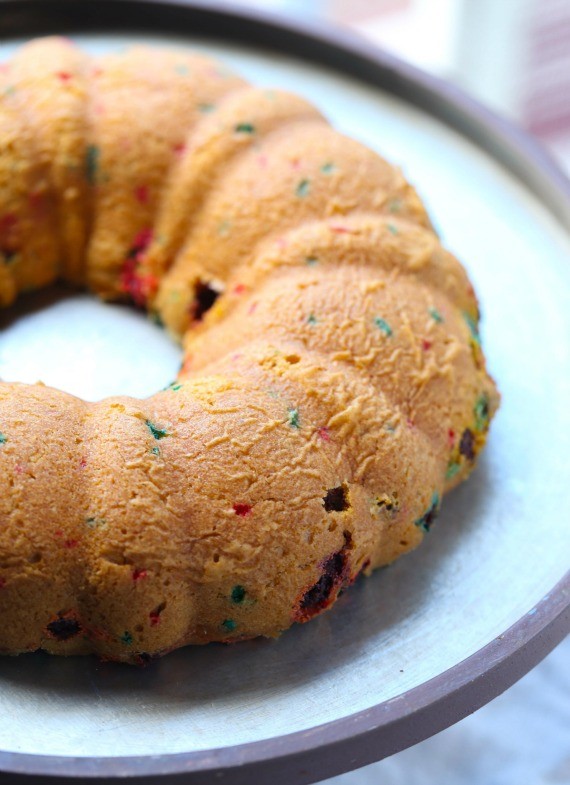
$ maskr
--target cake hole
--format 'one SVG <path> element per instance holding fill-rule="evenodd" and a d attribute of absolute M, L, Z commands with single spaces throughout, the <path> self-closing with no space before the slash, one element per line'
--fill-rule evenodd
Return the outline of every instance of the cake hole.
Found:
<path fill-rule="evenodd" d="M 117 565 L 122 566 L 128 564 L 123 553 L 119 552 L 110 552 L 102 554 L 102 559 L 108 563 Z"/>
<path fill-rule="evenodd" d="M 347 483 L 343 483 L 342 485 L 328 490 L 323 498 L 323 506 L 327 512 L 342 512 L 350 509 L 349 494 Z"/>
<path fill-rule="evenodd" d="M 42 559 L 42 553 L 38 551 L 33 553 L 28 557 L 28 561 L 30 564 L 34 564 L 39 563 Z"/>
<path fill-rule="evenodd" d="M 194 296 L 190 308 L 190 314 L 193 321 L 202 321 L 205 315 L 212 307 L 220 295 L 222 290 L 210 282 L 206 282 L 199 279 L 194 285 Z"/>
<path fill-rule="evenodd" d="M 39 381 L 89 401 L 96 401 L 109 396 L 125 395 L 137 398 L 146 398 L 167 385 L 176 375 L 181 362 L 182 351 L 168 333 L 151 322 L 143 312 L 125 304 L 104 303 L 92 295 L 72 293 L 62 286 L 55 286 L 38 292 L 21 295 L 15 305 L 0 312 L 0 377 L 3 381 L 33 384 Z"/>

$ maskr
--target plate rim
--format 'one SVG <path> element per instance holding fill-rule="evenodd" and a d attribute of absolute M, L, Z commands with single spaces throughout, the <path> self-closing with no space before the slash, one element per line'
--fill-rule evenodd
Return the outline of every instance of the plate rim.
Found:
<path fill-rule="evenodd" d="M 27 775 L 26 781 L 55 776 L 114 782 L 118 777 L 147 783 L 150 776 L 205 785 L 218 775 L 229 785 L 271 781 L 273 785 L 301 785 L 349 771 L 400 751 L 452 725 L 506 690 L 548 654 L 570 631 L 570 571 L 539 602 L 507 630 L 467 658 L 420 685 L 376 706 L 312 728 L 268 739 L 202 751 L 114 757 L 77 757 L 0 751 L 0 771 L 7 775 Z M 525 132 L 455 87 L 381 50 L 355 33 L 326 24 L 293 19 L 258 9 L 201 0 L 81 0 L 0 0 L 6 40 L 16 35 L 33 36 L 42 32 L 155 31 L 181 34 L 180 21 L 193 22 L 192 35 L 214 33 L 217 38 L 250 44 L 256 43 L 333 68 L 397 96 L 453 127 L 513 173 L 541 202 L 565 229 L 570 230 L 570 182 L 548 153 Z"/>
<path fill-rule="evenodd" d="M 480 708 L 516 682 L 545 657 L 567 635 L 570 624 L 570 574 L 566 574 L 552 590 L 510 628 L 469 657 L 435 677 L 389 700 L 346 717 L 305 730 L 264 740 L 209 750 L 145 756 L 84 757 L 34 755 L 29 753 L 0 752 L 0 770 L 11 775 L 26 774 L 25 783 L 48 777 L 70 777 L 115 784 L 118 778 L 128 778 L 128 783 L 149 782 L 148 777 L 159 777 L 161 781 L 176 782 L 180 778 L 193 785 L 211 785 L 213 777 L 222 777 L 224 783 L 239 785 L 270 782 L 274 785 L 306 784 L 356 769 L 386 757 L 432 736 Z M 402 746 L 402 733 L 407 742 Z"/>

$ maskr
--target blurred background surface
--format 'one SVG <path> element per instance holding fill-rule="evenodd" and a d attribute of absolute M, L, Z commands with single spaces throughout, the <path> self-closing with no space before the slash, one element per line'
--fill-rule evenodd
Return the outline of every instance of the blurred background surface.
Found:
<path fill-rule="evenodd" d="M 499 113 L 517 122 L 543 142 L 563 166 L 570 172 L 570 0 L 241 0 L 241 4 L 316 21 L 323 20 L 349 28 L 382 47 L 421 68 L 453 82 Z"/>
<path fill-rule="evenodd" d="M 538 139 L 570 174 L 570 0 L 241 0 L 236 5 L 246 5 L 316 22 L 323 21 L 353 30 L 383 48 L 421 68 L 458 85 L 499 114 L 515 121 Z M 326 781 L 323 785 L 570 785 L 570 639 L 566 640 L 527 676 L 494 701 L 461 722 L 434 737 L 377 764 Z"/>

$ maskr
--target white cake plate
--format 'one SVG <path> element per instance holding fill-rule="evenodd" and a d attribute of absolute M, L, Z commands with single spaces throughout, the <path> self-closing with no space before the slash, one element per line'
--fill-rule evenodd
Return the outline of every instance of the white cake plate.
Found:
<path fill-rule="evenodd" d="M 570 369 L 570 185 L 543 152 L 519 132 L 454 90 L 342 32 L 310 29 L 257 14 L 197 4 L 124 0 L 0 0 L 0 58 L 8 58 L 19 41 L 44 32 L 67 32 L 92 52 L 115 49 L 136 40 L 198 48 L 221 58 L 256 83 L 293 89 L 316 103 L 339 129 L 365 142 L 402 167 L 423 197 L 445 242 L 466 265 L 482 301 L 484 345 L 504 399 L 486 451 L 472 479 L 445 499 L 440 520 L 420 549 L 348 591 L 333 610 L 308 625 L 295 627 L 278 640 L 182 649 L 141 670 L 85 658 L 59 659 L 40 654 L 0 659 L 0 769 L 2 782 L 34 782 L 44 776 L 156 782 L 301 785 L 355 768 L 402 749 L 446 727 L 499 694 L 539 661 L 569 631 L 570 613 L 568 484 Z M 146 396 L 172 380 L 180 352 L 159 329 L 129 309 L 52 291 L 25 299 L 0 322 L 0 377 L 7 380 L 43 381 L 91 399 L 118 393 Z"/>

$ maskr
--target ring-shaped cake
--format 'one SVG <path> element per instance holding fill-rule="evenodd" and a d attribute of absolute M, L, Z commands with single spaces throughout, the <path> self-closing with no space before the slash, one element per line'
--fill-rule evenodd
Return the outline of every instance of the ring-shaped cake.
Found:
<path fill-rule="evenodd" d="M 187 644 L 276 636 L 295 622 L 305 622 L 332 606 L 342 588 L 418 545 L 436 517 L 443 494 L 470 474 L 499 400 L 480 347 L 477 298 L 462 266 L 440 243 L 420 199 L 400 171 L 361 144 L 336 132 L 313 106 L 293 94 L 252 87 L 217 62 L 196 53 L 141 47 L 93 59 L 67 39 L 47 38 L 29 42 L 0 70 L 0 305 L 9 306 L 19 294 L 61 280 L 109 300 L 126 299 L 145 309 L 184 344 L 184 363 L 171 386 L 144 401 L 120 396 L 91 404 L 45 385 L 0 384 L 0 651 L 12 654 L 40 649 L 59 654 L 95 653 L 110 659 L 137 662 Z"/>

